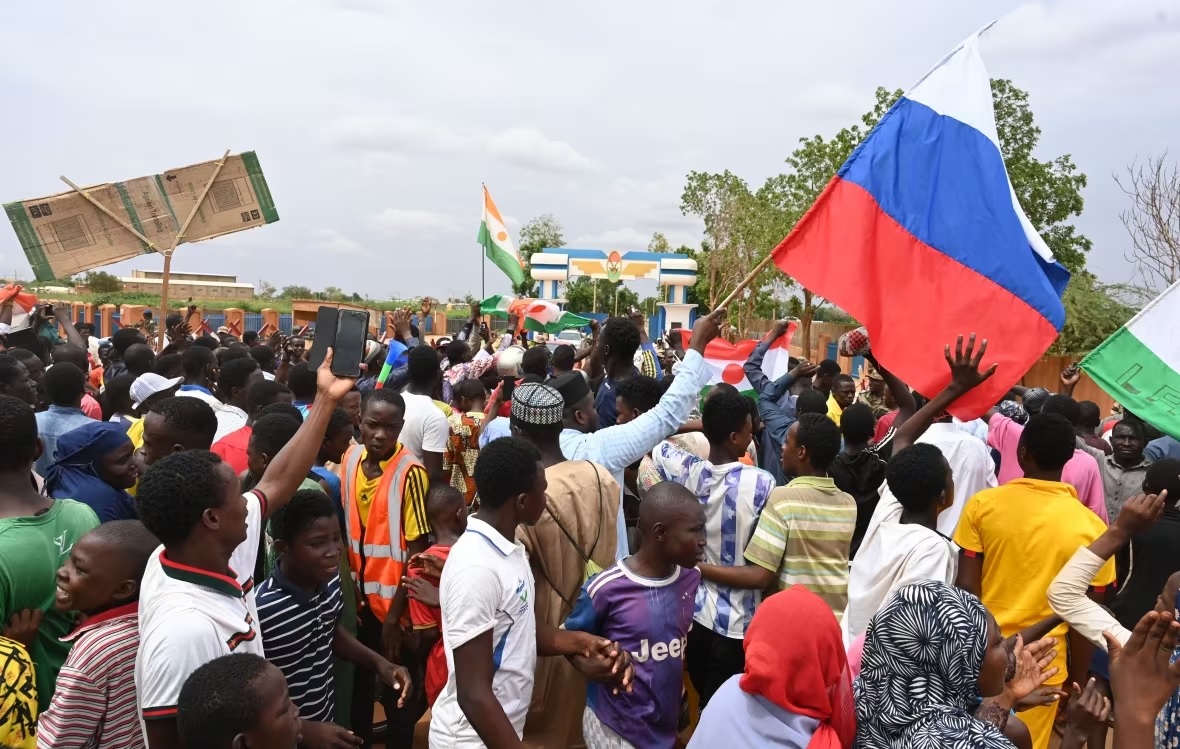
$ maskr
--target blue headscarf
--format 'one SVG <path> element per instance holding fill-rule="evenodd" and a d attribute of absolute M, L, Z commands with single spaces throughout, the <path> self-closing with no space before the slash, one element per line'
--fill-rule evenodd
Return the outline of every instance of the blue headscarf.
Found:
<path fill-rule="evenodd" d="M 109 486 L 99 475 L 100 462 L 112 452 L 129 443 L 130 439 L 121 425 L 108 422 L 94 421 L 63 434 L 57 441 L 56 462 L 51 465 L 46 477 L 46 489 L 53 498 L 68 498 L 84 503 L 93 509 L 101 522 L 124 519 L 134 519 L 138 517 L 133 499 L 126 491 Z"/>

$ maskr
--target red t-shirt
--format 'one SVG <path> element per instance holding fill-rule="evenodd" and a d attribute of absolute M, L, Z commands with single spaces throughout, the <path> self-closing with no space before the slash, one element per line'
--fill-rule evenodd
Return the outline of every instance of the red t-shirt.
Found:
<path fill-rule="evenodd" d="M 445 654 L 441 636 L 433 646 L 427 657 L 425 673 L 425 687 L 428 700 L 428 706 L 432 706 L 446 683 L 448 674 Z M 416 630 L 437 628 L 441 630 L 441 612 L 439 608 L 426 605 L 411 597 L 408 601 L 408 609 L 412 627 Z M 434 544 L 423 553 L 438 557 L 444 564 L 452 547 Z M 423 575 L 421 569 L 407 568 L 407 577 L 422 577 L 437 587 L 439 583 L 438 578 L 428 575 Z"/>
<path fill-rule="evenodd" d="M 252 431 L 252 426 L 245 426 L 226 435 L 211 446 L 210 450 L 231 466 L 235 474 L 239 474 L 248 469 L 248 459 L 247 450 Z"/>
<path fill-rule="evenodd" d="M 881 417 L 877 422 L 874 435 L 874 444 L 879 443 L 887 435 L 897 416 L 898 411 L 894 410 Z"/>

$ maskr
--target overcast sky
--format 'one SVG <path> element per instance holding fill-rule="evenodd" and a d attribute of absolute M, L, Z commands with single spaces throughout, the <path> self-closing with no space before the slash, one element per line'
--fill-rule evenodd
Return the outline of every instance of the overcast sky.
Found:
<path fill-rule="evenodd" d="M 561 220 L 569 247 L 644 249 L 653 231 L 663 231 L 673 244 L 699 245 L 702 226 L 677 208 L 686 172 L 731 169 L 755 187 L 778 171 L 799 137 L 833 133 L 869 109 L 875 87 L 906 88 L 963 38 L 998 16 L 982 47 L 990 72 L 1028 90 L 1042 136 L 1039 157 L 1069 153 L 1091 180 L 1078 227 L 1096 243 L 1088 266 L 1106 280 L 1127 280 L 1133 271 L 1123 258 L 1127 238 L 1118 216 L 1127 203 L 1110 176 L 1132 159 L 1177 147 L 1180 10 L 1174 0 L 1066 0 L 1024 3 L 993 0 L 798 3 L 767 0 L 607 0 L 593 3 L 353 0 L 205 0 L 194 2 L 64 0 L 7 4 L 0 30 L 0 79 L 6 101 L 0 121 L 0 200 L 7 202 L 60 192 L 62 173 L 83 184 L 126 179 L 218 157 L 225 148 L 257 151 L 282 219 L 276 224 L 179 249 L 174 270 L 238 274 L 242 281 L 339 287 L 375 297 L 480 294 L 480 252 L 474 241 L 480 218 L 480 182 L 486 182 L 511 229 L 544 212 Z M 0 275 L 30 272 L 14 232 L 0 230 Z M 489 265 L 487 294 L 507 291 L 507 280 Z M 107 269 L 162 268 L 161 259 L 145 257 Z"/>

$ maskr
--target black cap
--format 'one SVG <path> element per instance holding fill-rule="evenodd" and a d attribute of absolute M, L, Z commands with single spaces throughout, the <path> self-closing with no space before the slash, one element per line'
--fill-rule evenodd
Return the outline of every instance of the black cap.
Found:
<path fill-rule="evenodd" d="M 561 393 L 566 409 L 571 408 L 579 404 L 584 398 L 590 394 L 590 388 L 584 376 L 580 372 L 572 371 L 552 378 L 546 383 Z"/>

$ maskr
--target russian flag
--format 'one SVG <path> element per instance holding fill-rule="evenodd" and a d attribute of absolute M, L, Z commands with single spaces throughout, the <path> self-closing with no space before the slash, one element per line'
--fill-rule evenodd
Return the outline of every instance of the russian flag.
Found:
<path fill-rule="evenodd" d="M 995 404 L 1047 350 L 1065 323 L 1061 295 L 1070 277 L 1024 214 L 1007 175 L 996 129 L 989 77 L 978 50 L 978 33 L 949 55 L 891 108 L 838 172 L 795 228 L 772 252 L 777 266 L 809 289 L 837 304 L 867 327 L 873 351 L 881 363 L 921 393 L 931 397 L 950 381 L 942 346 L 972 332 L 989 341 L 988 360 L 1000 363 L 996 375 L 956 403 L 951 410 L 961 418 L 973 418 Z"/>

